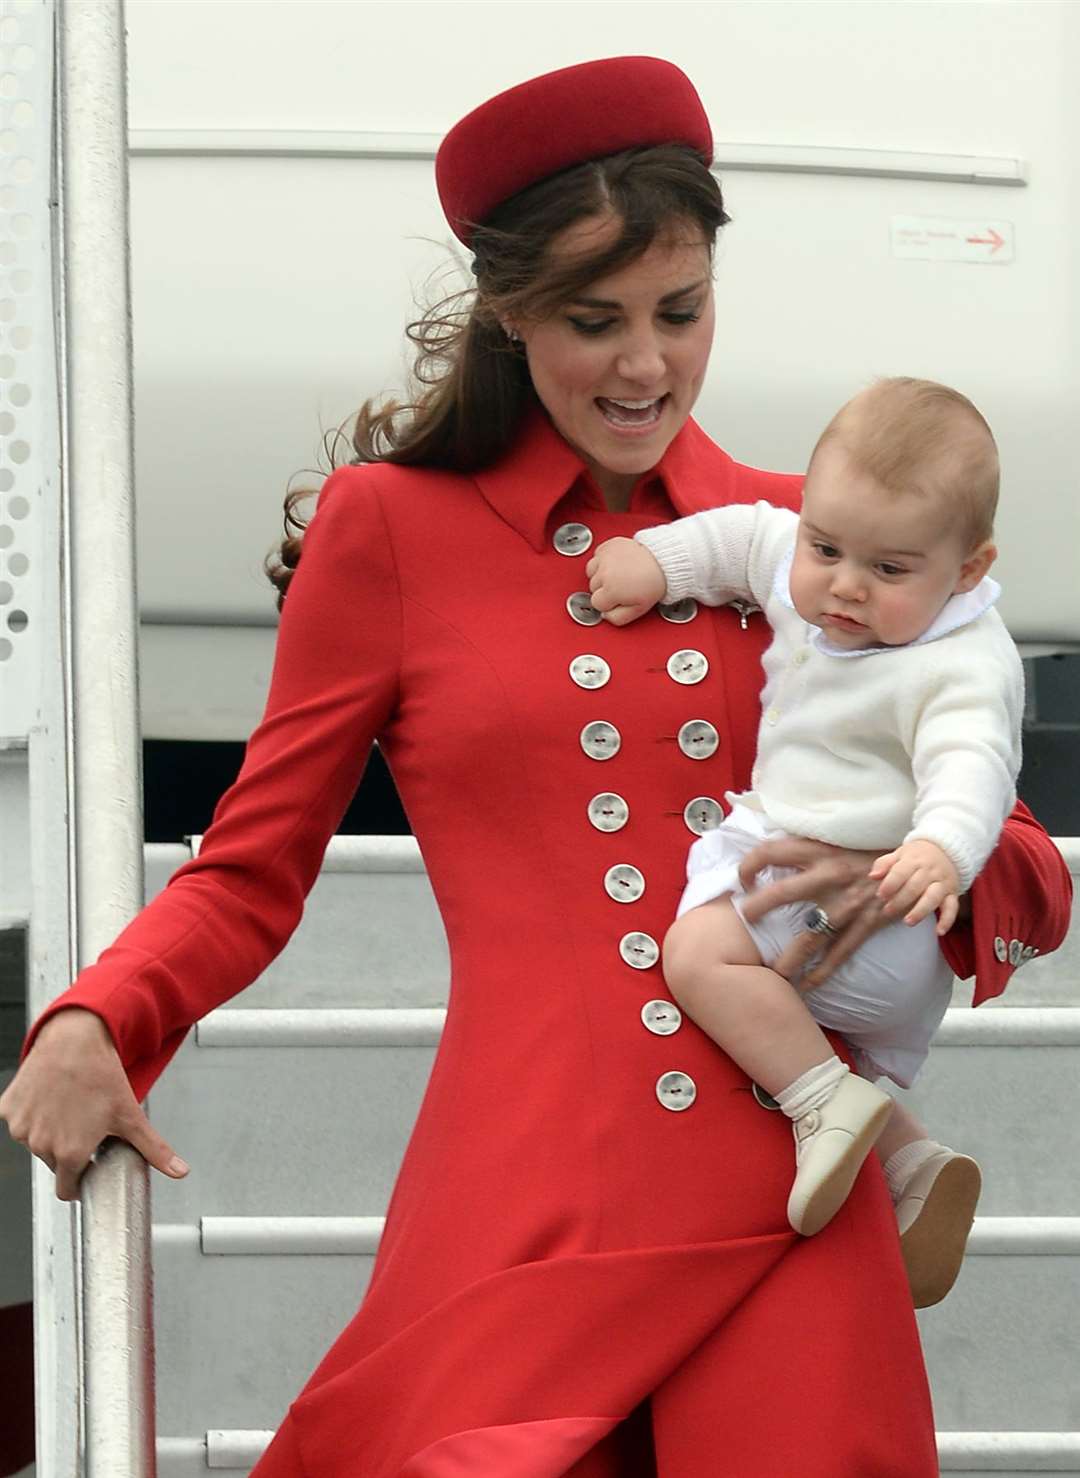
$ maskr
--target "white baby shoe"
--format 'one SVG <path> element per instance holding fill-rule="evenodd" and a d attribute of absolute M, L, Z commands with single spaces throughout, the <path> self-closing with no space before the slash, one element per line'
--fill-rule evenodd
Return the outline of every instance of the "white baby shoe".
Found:
<path fill-rule="evenodd" d="M 944 1147 L 921 1163 L 900 1191 L 895 1205 L 903 1256 L 916 1309 L 939 1303 L 949 1293 L 960 1271 L 981 1188 L 981 1173 L 977 1161 Z"/>
<path fill-rule="evenodd" d="M 794 1230 L 808 1236 L 819 1232 L 844 1204 L 863 1162 L 885 1126 L 894 1106 L 891 1096 L 856 1074 L 848 1074 L 823 1106 L 813 1109 L 793 1121 L 796 1150 L 797 1173 L 787 1204 L 788 1221 Z"/>

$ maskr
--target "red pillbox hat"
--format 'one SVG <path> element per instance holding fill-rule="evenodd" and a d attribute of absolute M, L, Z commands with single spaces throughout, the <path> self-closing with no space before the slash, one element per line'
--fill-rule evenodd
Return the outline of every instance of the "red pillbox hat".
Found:
<path fill-rule="evenodd" d="M 536 77 L 486 101 L 455 125 L 445 137 L 435 158 L 436 182 L 441 203 L 453 232 L 468 246 L 472 226 L 484 220 L 499 204 L 528 186 L 579 163 L 631 148 L 673 143 L 689 146 L 711 164 L 713 147 L 710 125 L 696 90 L 680 68 L 656 57 L 630 56 L 587 62 Z"/>

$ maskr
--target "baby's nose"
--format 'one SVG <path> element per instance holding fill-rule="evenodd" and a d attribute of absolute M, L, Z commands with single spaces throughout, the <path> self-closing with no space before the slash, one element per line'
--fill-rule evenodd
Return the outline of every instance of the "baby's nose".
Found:
<path fill-rule="evenodd" d="M 851 600 L 862 600 L 865 595 L 865 586 L 858 571 L 845 564 L 839 564 L 834 568 L 832 584 L 832 592 L 840 598 Z"/>

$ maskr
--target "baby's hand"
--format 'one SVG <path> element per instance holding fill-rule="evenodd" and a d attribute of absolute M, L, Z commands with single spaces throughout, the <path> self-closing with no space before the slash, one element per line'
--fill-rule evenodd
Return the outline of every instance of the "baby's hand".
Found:
<path fill-rule="evenodd" d="M 592 604 L 614 625 L 625 625 L 643 615 L 666 594 L 666 579 L 656 559 L 645 545 L 625 537 L 617 537 L 601 543 L 585 568 L 589 579 Z"/>
<path fill-rule="evenodd" d="M 936 933 L 940 936 L 948 932 L 957 918 L 959 879 L 954 863 L 942 849 L 930 841 L 920 839 L 905 843 L 894 851 L 878 858 L 870 869 L 869 878 L 881 880 L 877 895 L 886 902 L 886 912 L 892 916 L 904 912 L 904 924 L 915 925 L 937 908 L 939 915 Z"/>

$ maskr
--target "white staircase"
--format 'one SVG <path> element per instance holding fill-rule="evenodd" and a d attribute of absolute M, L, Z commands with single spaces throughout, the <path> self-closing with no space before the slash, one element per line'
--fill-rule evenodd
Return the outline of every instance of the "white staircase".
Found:
<path fill-rule="evenodd" d="M 201 1022 L 151 1096 L 153 1121 L 194 1168 L 183 1183 L 153 1178 L 159 1476 L 184 1478 L 211 1471 L 247 1472 L 310 1371 L 360 1302 L 381 1227 L 381 1217 L 423 1091 L 440 1030 L 448 967 L 445 941 L 415 842 L 407 838 L 335 838 L 298 933 L 280 959 L 241 998 Z M 943 1473 L 1080 1473 L 1080 1072 L 1080 991 L 1080 922 L 1061 952 L 1021 967 L 1002 1003 L 969 1012 L 963 985 L 911 1102 L 938 1137 L 975 1154 L 985 1169 L 984 1193 L 963 1276 L 946 1303 L 919 1316 L 935 1401 Z M 190 853 L 187 846 L 147 847 L 148 897 Z M 1080 873 L 1080 842 L 1061 843 L 1074 873 Z"/>

